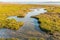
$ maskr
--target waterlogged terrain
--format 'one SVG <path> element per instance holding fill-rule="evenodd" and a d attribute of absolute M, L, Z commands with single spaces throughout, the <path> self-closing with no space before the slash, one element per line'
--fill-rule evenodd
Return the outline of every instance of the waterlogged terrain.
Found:
<path fill-rule="evenodd" d="M 3 21 L 1 22 L 4 26 L 0 26 L 3 27 L 3 28 L 0 29 L 0 38 L 1 38 L 1 40 L 4 40 L 5 39 L 5 40 L 15 40 L 16 37 L 16 40 L 60 40 L 60 30 L 59 29 L 60 29 L 60 25 L 59 24 L 60 24 L 60 21 L 59 21 L 60 20 L 59 17 L 60 17 L 60 6 L 55 6 L 55 5 L 33 5 L 33 4 L 29 5 L 27 4 L 28 5 L 18 4 L 18 5 L 16 4 L 16 5 L 15 4 L 11 4 L 9 5 L 9 4 L 6 4 L 4 5 L 4 4 L 0 5 L 1 10 L 0 10 L 1 14 L 0 14 L 0 20 L 4 20 L 5 23 L 7 23 L 6 26 L 4 25 Z M 21 27 L 18 26 L 21 24 L 21 22 L 23 22 L 23 24 L 21 25 Z M 8 21 L 5 21 L 6 18 Z M 15 21 L 12 20 L 11 19 L 14 19 Z M 20 22 L 20 24 L 18 24 L 18 22 Z M 23 8 L 22 6 L 24 6 Z M 18 29 L 16 30 L 16 28 Z M 4 7 L 2 8 L 2 7 Z M 23 17 L 21 18 L 21 17 Z M 12 26 L 12 25 L 14 25 Z M 8 28 L 8 27 L 10 27 Z M 12 30 L 12 29 L 14 29 Z M 16 6 L 17 6 L 17 7 Z M 5 10 L 4 10 L 5 9 Z M 8 9 L 8 10 L 7 9 Z M 1 11 L 2 10 L 2 11 Z M 16 11 L 17 10 L 17 11 Z M 16 23 L 17 23 L 17 24 Z M 16 26 L 17 26 L 17 27 Z M 6 38 L 7 38 L 7 39 Z"/>
<path fill-rule="evenodd" d="M 47 12 L 46 13 L 35 16 L 33 17 L 36 18 L 40 21 L 39 22 L 40 26 L 39 26 L 41 30 L 45 32 L 50 35 L 51 35 L 51 39 L 54 40 L 60 40 L 60 16 L 59 18 L 60 14 L 59 16 L 60 13 L 55 13 L 49 12 L 51 13 Z"/>
<path fill-rule="evenodd" d="M 44 32 L 43 32 L 40 30 L 38 20 L 34 18 L 31 18 L 31 16 L 37 15 L 40 13 L 43 13 L 47 11 L 43 9 L 45 8 L 41 8 L 39 9 L 30 9 L 33 11 L 29 12 L 28 13 L 24 18 L 18 18 L 17 16 L 13 16 L 6 18 L 9 19 L 14 19 L 19 22 L 19 21 L 23 21 L 24 23 L 24 25 L 19 29 L 15 31 L 16 30 L 4 29 L 0 29 L 0 34 L 1 36 L 0 37 L 3 38 L 13 38 L 11 37 L 15 38 L 18 38 L 23 40 L 26 39 L 31 39 L 29 38 L 33 39 L 32 38 L 40 39 L 40 37 L 46 39 L 48 38 L 45 38 L 49 36 Z M 34 14 L 35 15 L 33 15 L 33 14 Z"/>

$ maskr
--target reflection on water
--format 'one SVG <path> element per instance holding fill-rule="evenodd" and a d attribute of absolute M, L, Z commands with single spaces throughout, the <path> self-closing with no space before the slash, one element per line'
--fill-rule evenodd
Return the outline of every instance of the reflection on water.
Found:
<path fill-rule="evenodd" d="M 43 9 L 45 8 L 38 9 L 40 8 L 36 9 L 30 9 L 33 11 L 29 12 L 28 13 L 24 18 L 18 18 L 17 16 L 13 16 L 6 18 L 8 19 L 12 19 L 13 18 L 17 20 L 17 21 L 21 21 L 24 22 L 23 28 L 22 26 L 19 30 L 15 31 L 14 31 L 7 29 L 0 29 L 0 37 L 11 37 L 9 36 L 14 37 L 21 37 L 22 34 L 22 36 L 26 35 L 24 36 L 31 37 L 29 36 L 36 37 L 34 36 L 39 37 L 41 36 L 41 32 L 40 34 L 41 30 L 39 28 L 38 20 L 33 18 L 29 18 L 32 16 L 38 15 L 38 14 L 46 12 L 47 11 Z"/>
<path fill-rule="evenodd" d="M 44 10 L 46 8 L 39 8 L 35 9 L 29 9 L 33 11 L 29 12 L 28 13 L 25 17 L 29 17 L 33 16 L 38 15 L 41 13 L 47 12 L 48 11 Z"/>

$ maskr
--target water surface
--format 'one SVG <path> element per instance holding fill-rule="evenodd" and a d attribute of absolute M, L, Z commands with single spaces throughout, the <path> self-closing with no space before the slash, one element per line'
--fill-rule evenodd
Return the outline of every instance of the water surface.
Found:
<path fill-rule="evenodd" d="M 18 18 L 17 16 L 13 16 L 6 18 L 8 19 L 12 19 L 13 18 L 17 20 L 19 22 L 20 21 L 24 22 L 24 25 L 19 29 L 15 31 L 8 29 L 0 29 L 0 37 L 8 38 L 13 37 L 22 38 L 35 37 L 42 37 L 46 36 L 46 34 L 40 30 L 38 22 L 38 20 L 34 18 L 31 18 L 31 16 L 40 15 L 38 14 L 46 12 L 48 11 L 44 10 L 44 8 L 39 8 L 35 9 L 30 9 L 33 11 L 29 12 L 28 13 L 24 18 Z"/>

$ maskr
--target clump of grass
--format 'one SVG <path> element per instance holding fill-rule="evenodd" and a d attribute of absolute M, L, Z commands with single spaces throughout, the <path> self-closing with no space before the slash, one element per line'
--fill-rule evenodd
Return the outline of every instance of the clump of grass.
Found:
<path fill-rule="evenodd" d="M 0 40 L 19 40 L 21 39 L 15 38 L 0 38 Z"/>
<path fill-rule="evenodd" d="M 37 40 L 37 38 L 31 37 L 33 38 L 29 38 L 28 40 Z"/>
<path fill-rule="evenodd" d="M 4 27 L 14 30 L 18 30 L 21 26 L 22 28 L 23 22 L 18 22 L 14 19 L 7 19 L 7 25 Z"/>
<path fill-rule="evenodd" d="M 60 32 L 60 13 L 54 13 L 50 12 L 52 13 L 46 12 L 48 13 L 41 14 L 36 16 L 35 15 L 36 19 L 37 17 L 40 23 L 40 28 L 44 31 L 50 33 L 52 33 L 56 31 Z"/>
<path fill-rule="evenodd" d="M 14 30 L 18 30 L 21 26 L 22 28 L 23 22 L 18 22 L 14 19 L 8 19 L 4 20 L 0 20 L 0 28 L 6 28 Z"/>

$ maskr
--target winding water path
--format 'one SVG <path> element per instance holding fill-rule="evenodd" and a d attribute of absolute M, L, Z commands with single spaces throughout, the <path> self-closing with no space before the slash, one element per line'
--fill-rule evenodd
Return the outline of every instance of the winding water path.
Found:
<path fill-rule="evenodd" d="M 8 38 L 11 37 L 16 37 L 20 38 L 25 37 L 23 38 L 34 37 L 40 37 L 45 35 L 46 37 L 45 33 L 42 32 L 39 28 L 38 20 L 33 18 L 29 18 L 32 16 L 39 15 L 37 14 L 43 13 L 48 11 L 44 10 L 44 8 L 39 8 L 37 9 L 30 9 L 33 11 L 29 12 L 28 13 L 24 18 L 17 18 L 17 16 L 12 16 L 7 18 L 9 19 L 14 18 L 18 21 L 23 21 L 24 23 L 23 28 L 22 26 L 19 30 L 15 31 L 8 29 L 0 29 L 0 37 Z"/>

